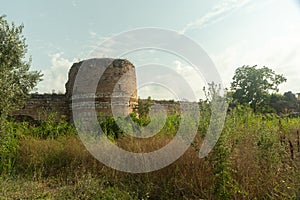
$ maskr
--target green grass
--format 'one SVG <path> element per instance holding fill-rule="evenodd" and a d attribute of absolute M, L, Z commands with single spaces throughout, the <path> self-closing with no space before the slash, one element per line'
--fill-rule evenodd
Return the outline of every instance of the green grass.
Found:
<path fill-rule="evenodd" d="M 117 171 L 105 166 L 90 155 L 76 134 L 74 127 L 63 122 L 46 121 L 39 127 L 32 126 L 26 123 L 9 123 L 6 134 L 1 136 L 0 158 L 1 162 L 0 193 L 0 199 L 296 199 L 300 189 L 300 154 L 297 150 L 297 136 L 296 131 L 300 129 L 300 119 L 294 118 L 281 119 L 274 115 L 255 114 L 247 108 L 238 107 L 227 116 L 225 125 L 220 139 L 209 156 L 199 160 L 198 151 L 208 125 L 206 118 L 201 118 L 197 136 L 193 144 L 183 156 L 169 166 L 160 170 L 144 174 L 130 174 Z M 178 116 L 169 116 L 164 127 L 157 136 L 146 139 L 134 139 L 120 131 L 117 138 L 112 137 L 116 145 L 133 152 L 149 152 L 160 148 L 168 143 L 173 137 L 178 126 Z M 108 131 L 111 125 L 116 128 L 113 119 L 102 123 Z M 146 124 L 147 119 L 135 119 L 139 124 Z M 294 148 L 294 157 L 291 159 L 290 142 Z M 209 116 L 209 112 L 205 114 L 202 116 Z M 116 133 L 107 131 L 110 135 Z"/>

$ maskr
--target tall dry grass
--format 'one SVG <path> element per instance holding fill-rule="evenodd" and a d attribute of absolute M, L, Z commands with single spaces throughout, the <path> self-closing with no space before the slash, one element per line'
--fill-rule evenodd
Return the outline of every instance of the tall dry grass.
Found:
<path fill-rule="evenodd" d="M 221 137 L 212 152 L 204 159 L 198 158 L 198 151 L 205 133 L 199 132 L 192 146 L 180 158 L 170 165 L 162 169 L 153 172 L 142 174 L 131 174 L 114 170 L 104 165 L 91 156 L 79 138 L 74 134 L 66 134 L 56 137 L 39 137 L 30 134 L 20 137 L 19 146 L 13 168 L 14 172 L 13 176 L 17 177 L 15 183 L 20 184 L 27 183 L 29 191 L 31 187 L 42 188 L 40 196 L 54 199 L 59 198 L 63 199 L 78 198 L 85 199 L 102 198 L 115 195 L 115 199 L 296 199 L 300 189 L 300 153 L 295 150 L 293 160 L 290 154 L 289 140 L 297 148 L 297 130 L 300 130 L 300 119 L 286 119 L 280 122 L 276 116 L 266 116 L 253 113 L 247 109 L 241 108 L 234 111 L 228 115 Z M 173 136 L 172 134 L 160 134 L 154 137 L 146 139 L 136 139 L 122 134 L 114 142 L 122 148 L 132 152 L 149 152 L 159 149 L 169 143 Z M 2 175 L 0 197 L 10 197 L 17 198 L 20 188 L 12 184 L 11 176 Z M 2 189 L 11 187 L 19 188 L 14 191 L 6 192 Z M 31 198 L 33 194 L 29 192 L 21 194 Z M 285 141 L 282 141 L 281 134 L 285 134 Z M 199 130 L 208 129 L 203 126 Z"/>

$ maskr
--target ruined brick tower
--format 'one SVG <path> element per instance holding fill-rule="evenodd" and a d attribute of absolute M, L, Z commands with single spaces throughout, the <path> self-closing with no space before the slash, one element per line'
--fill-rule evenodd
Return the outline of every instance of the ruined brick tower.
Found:
<path fill-rule="evenodd" d="M 88 109 L 85 105 L 91 101 L 95 101 L 95 109 L 97 113 L 102 113 L 106 115 L 112 115 L 112 104 L 114 112 L 120 115 L 127 115 L 136 109 L 138 102 L 136 84 L 136 80 L 135 67 L 128 60 L 120 59 L 100 58 L 102 59 L 91 59 L 79 62 L 80 63 L 74 63 L 69 71 L 68 78 L 66 85 L 66 93 L 61 95 L 53 94 L 34 94 L 27 100 L 23 109 L 13 112 L 13 115 L 19 117 L 28 117 L 34 120 L 42 120 L 47 118 L 47 114 L 51 112 L 57 112 L 59 117 L 64 115 L 68 119 L 72 119 L 72 102 L 76 109 Z M 97 81 L 96 85 L 97 87 L 95 91 L 90 84 L 93 81 Z M 81 87 L 74 85 L 76 81 L 80 83 Z M 99 71 L 104 74 L 99 78 Z M 77 77 L 79 70 L 81 76 Z"/>
<path fill-rule="evenodd" d="M 114 109 L 114 113 L 121 115 L 127 115 L 133 111 L 137 105 L 138 101 L 137 95 L 136 82 L 135 67 L 128 60 L 118 59 L 103 58 L 101 59 L 92 59 L 82 62 L 73 64 L 69 72 L 68 82 L 66 84 L 66 97 L 70 100 L 69 103 L 73 103 L 73 109 L 89 109 L 86 105 L 87 102 L 95 100 L 95 108 L 97 113 L 102 113 L 106 115 L 112 115 L 112 109 Z M 96 84 L 97 88 L 91 87 L 91 84 Z M 79 68 L 80 66 L 80 76 L 78 76 Z M 75 84 L 75 77 L 77 81 Z"/>

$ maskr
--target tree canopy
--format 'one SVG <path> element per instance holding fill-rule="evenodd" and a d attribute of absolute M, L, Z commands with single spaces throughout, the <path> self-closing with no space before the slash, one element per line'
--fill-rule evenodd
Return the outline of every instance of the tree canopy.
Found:
<path fill-rule="evenodd" d="M 241 104 L 248 104 L 252 107 L 255 112 L 259 109 L 263 109 L 266 106 L 269 94 L 271 91 L 278 92 L 278 85 L 286 81 L 286 78 L 282 75 L 277 74 L 271 69 L 267 67 L 257 68 L 256 64 L 255 66 L 243 66 L 237 69 L 233 78 L 233 82 L 231 84 L 231 89 L 233 93 L 232 97 L 235 102 Z"/>
<path fill-rule="evenodd" d="M 293 112 L 299 112 L 300 104 L 300 103 L 294 94 L 290 91 L 289 92 L 285 92 L 283 95 L 279 94 L 272 94 L 270 97 L 270 106 L 274 109 L 275 109 L 277 113 L 287 114 Z"/>
<path fill-rule="evenodd" d="M 27 96 L 35 87 L 40 80 L 42 76 L 40 72 L 30 70 L 31 62 L 31 57 L 26 61 L 27 46 L 25 42 L 25 38 L 22 33 L 24 27 L 23 25 L 17 26 L 13 23 L 9 24 L 5 18 L 5 16 L 0 16 L 0 96 L 1 94 L 0 103 L 0 110 L 1 118 L 6 117 L 11 111 L 16 109 L 23 105 L 24 100 Z"/>

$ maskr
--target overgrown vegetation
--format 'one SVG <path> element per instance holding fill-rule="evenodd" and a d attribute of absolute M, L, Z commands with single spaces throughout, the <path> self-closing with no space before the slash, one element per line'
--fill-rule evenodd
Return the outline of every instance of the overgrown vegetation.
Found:
<path fill-rule="evenodd" d="M 0 87 L 0 93 L 2 97 L 0 100 L 0 134 L 4 132 L 5 126 L 5 121 L 8 114 L 23 105 L 25 99 L 28 95 L 28 93 L 32 91 L 40 80 L 42 75 L 36 71 L 30 71 L 31 59 L 28 61 L 25 60 L 25 56 L 27 52 L 27 46 L 25 42 L 25 38 L 22 34 L 24 26 L 23 25 L 17 26 L 14 23 L 10 24 L 6 21 L 5 16 L 0 16 Z"/>
<path fill-rule="evenodd" d="M 33 71 L 29 71 L 30 61 L 23 61 L 27 48 L 22 34 L 23 26 L 9 25 L 4 18 L 0 16 L 0 94 L 5 97 L 0 100 L 0 199 L 295 199 L 300 198 L 300 140 L 299 136 L 300 128 L 300 118 L 279 117 L 274 111 L 278 113 L 290 113 L 299 109 L 299 103 L 293 94 L 288 92 L 283 95 L 269 94 L 270 90 L 277 92 L 278 85 L 286 80 L 282 75 L 278 75 L 267 67 L 260 68 L 245 66 L 237 69 L 227 101 L 233 105 L 228 113 L 221 136 L 210 154 L 204 159 L 199 159 L 199 149 L 208 130 L 212 113 L 211 100 L 217 98 L 225 98 L 219 95 L 219 88 L 213 84 L 209 84 L 207 100 L 199 102 L 200 113 L 199 124 L 196 138 L 191 146 L 182 157 L 166 168 L 153 172 L 141 174 L 132 174 L 116 171 L 105 166 L 90 155 L 80 140 L 73 125 L 62 119 L 58 122 L 55 113 L 49 115 L 48 119 L 37 124 L 9 121 L 7 115 L 14 109 L 21 106 L 24 99 L 40 79 L 40 73 Z M 100 115 L 98 119 L 103 132 L 117 145 L 131 152 L 149 152 L 157 150 L 170 142 L 178 130 L 182 116 L 178 113 L 169 115 L 164 119 L 160 114 L 150 120 L 149 115 L 152 100 L 149 98 L 140 108 L 139 114 L 133 113 L 125 119 L 114 119 L 113 117 Z M 141 132 L 143 127 L 153 124 L 148 130 L 152 131 L 164 121 L 163 126 L 155 136 L 145 139 L 136 139 L 126 133 L 134 131 Z M 196 124 L 193 120 L 187 118 L 187 128 Z M 118 125 L 122 124 L 122 130 Z"/>
<path fill-rule="evenodd" d="M 39 126 L 24 123 L 8 122 L 7 136 L 1 138 L 0 158 L 1 162 L 0 198 L 28 198 L 67 199 L 71 198 L 84 199 L 173 199 L 256 199 L 295 199 L 300 189 L 299 171 L 300 153 L 297 149 L 297 130 L 300 130 L 300 120 L 296 118 L 281 119 L 276 115 L 265 115 L 253 112 L 250 107 L 238 106 L 228 114 L 222 135 L 217 144 L 207 158 L 199 159 L 197 150 L 200 146 L 204 134 L 200 131 L 206 131 L 208 124 L 203 123 L 199 128 L 199 132 L 192 147 L 178 160 L 170 166 L 155 172 L 144 174 L 129 174 L 116 171 L 105 166 L 93 158 L 85 148 L 79 139 L 74 128 L 63 120 L 58 122 L 54 121 L 52 116 Z M 161 134 L 146 140 L 135 140 L 120 131 L 114 141 L 123 148 L 135 152 L 149 152 L 160 148 L 169 142 L 172 138 L 178 125 L 178 115 L 169 116 Z M 114 130 L 116 124 L 109 117 L 100 123 L 108 130 Z M 291 157 L 290 141 L 293 146 L 295 154 Z M 146 120 L 144 119 L 137 119 L 133 114 L 133 120 Z M 209 112 L 203 105 L 203 112 Z M 116 135 L 113 131 L 106 133 Z M 211 115 L 203 113 L 203 117 Z M 145 122 L 138 122 L 145 125 Z"/>

